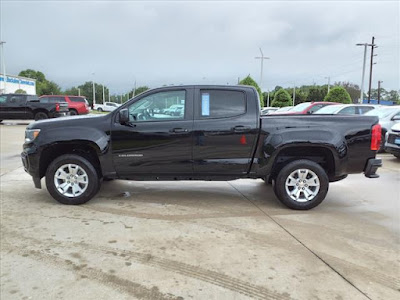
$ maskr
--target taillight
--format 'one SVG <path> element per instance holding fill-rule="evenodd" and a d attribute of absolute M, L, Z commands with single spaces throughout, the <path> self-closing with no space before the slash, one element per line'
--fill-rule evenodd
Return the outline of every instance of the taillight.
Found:
<path fill-rule="evenodd" d="M 381 135 L 382 129 L 380 124 L 377 124 L 372 127 L 371 142 L 371 150 L 372 150 L 376 151 L 380 149 L 382 136 Z"/>
<path fill-rule="evenodd" d="M 56 103 L 56 111 L 59 111 L 60 107 L 59 103 Z"/>

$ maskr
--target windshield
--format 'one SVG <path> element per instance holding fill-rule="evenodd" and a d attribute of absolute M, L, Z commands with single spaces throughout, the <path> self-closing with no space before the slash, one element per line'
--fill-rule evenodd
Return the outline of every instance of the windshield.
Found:
<path fill-rule="evenodd" d="M 389 116 L 396 111 L 400 110 L 399 108 L 390 107 L 387 107 L 383 108 L 378 108 L 370 111 L 366 113 L 365 114 L 365 115 L 374 116 L 378 116 L 379 118 L 380 119 L 385 118 Z"/>
<path fill-rule="evenodd" d="M 328 105 L 320 109 L 315 113 L 317 114 L 334 114 L 344 107 L 345 106 L 337 105 Z"/>
<path fill-rule="evenodd" d="M 304 110 L 309 106 L 310 106 L 311 103 L 309 102 L 304 102 L 306 103 L 302 103 L 297 105 L 291 109 L 291 111 L 298 112 L 300 112 Z"/>

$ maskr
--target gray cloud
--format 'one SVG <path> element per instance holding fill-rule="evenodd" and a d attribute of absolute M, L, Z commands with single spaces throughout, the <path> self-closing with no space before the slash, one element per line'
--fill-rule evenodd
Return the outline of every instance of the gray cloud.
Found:
<path fill-rule="evenodd" d="M 258 82 L 260 69 L 259 62 L 253 58 L 259 55 L 258 47 L 262 47 L 264 51 L 272 59 L 265 62 L 263 89 L 270 89 L 277 85 L 290 86 L 294 81 L 298 85 L 325 82 L 324 76 L 332 76 L 331 81 L 348 80 L 359 84 L 361 75 L 362 57 L 362 48 L 354 45 L 359 42 L 369 42 L 373 34 L 379 46 L 373 84 L 382 79 L 387 89 L 399 89 L 399 24 L 400 14 L 398 1 L 354 2 L 311 2 L 290 1 L 280 2 L 175 2 L 63 1 L 2 1 L 2 38 L 6 41 L 5 54 L 8 74 L 17 74 L 21 69 L 32 68 L 40 70 L 64 88 L 90 80 L 94 77 L 97 82 L 106 84 L 115 92 L 124 92 L 131 88 L 134 81 L 154 87 L 164 84 L 203 83 L 235 84 L 238 78 L 251 74 Z"/>

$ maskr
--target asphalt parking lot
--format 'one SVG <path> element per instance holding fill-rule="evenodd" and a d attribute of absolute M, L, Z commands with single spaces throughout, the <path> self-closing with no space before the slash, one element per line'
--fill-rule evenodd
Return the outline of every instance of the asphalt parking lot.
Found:
<path fill-rule="evenodd" d="M 58 204 L 51 198 L 46 189 L 36 190 L 31 179 L 23 170 L 19 156 L 24 137 L 25 126 L 7 123 L 0 125 L 1 150 L 1 299 L 296 299 L 400 299 L 400 161 L 388 154 L 379 155 L 385 160 L 378 179 L 368 179 L 361 175 L 352 175 L 344 181 L 331 184 L 327 199 L 318 207 L 310 211 L 292 211 L 281 205 L 275 197 L 271 187 L 260 180 L 238 180 L 230 182 L 142 182 L 120 181 L 105 182 L 96 198 L 84 205 L 75 207 Z"/>

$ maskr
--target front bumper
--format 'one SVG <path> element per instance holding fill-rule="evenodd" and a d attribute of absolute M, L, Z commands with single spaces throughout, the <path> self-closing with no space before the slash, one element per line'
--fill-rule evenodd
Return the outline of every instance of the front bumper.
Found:
<path fill-rule="evenodd" d="M 367 164 L 364 171 L 365 176 L 369 178 L 379 178 L 379 176 L 380 175 L 376 174 L 377 169 L 382 166 L 382 160 L 380 159 L 372 158 L 367 161 Z"/>
<path fill-rule="evenodd" d="M 31 147 L 33 148 L 25 148 L 23 152 L 21 154 L 21 158 L 25 172 L 26 172 L 32 176 L 33 181 L 36 188 L 40 189 L 41 187 L 41 183 L 39 169 L 39 164 L 38 155 L 35 147 Z"/>

